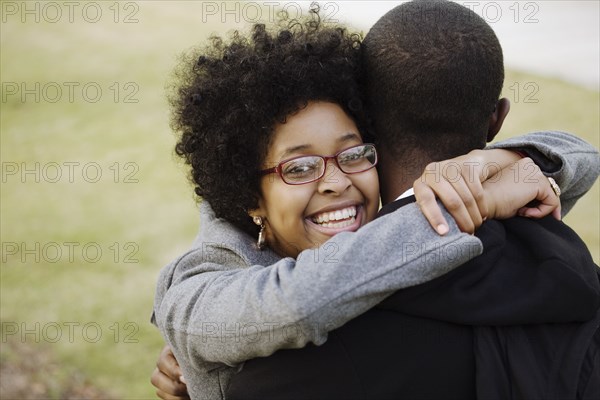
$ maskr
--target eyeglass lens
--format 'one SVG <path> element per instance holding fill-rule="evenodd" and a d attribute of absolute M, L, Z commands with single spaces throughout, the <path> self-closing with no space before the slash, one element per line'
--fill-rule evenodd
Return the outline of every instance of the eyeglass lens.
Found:
<path fill-rule="evenodd" d="M 284 181 L 295 184 L 313 181 L 321 178 L 325 172 L 325 158 L 318 156 L 307 156 L 293 159 L 281 165 L 281 170 Z M 371 145 L 360 145 L 345 150 L 337 155 L 337 164 L 342 172 L 351 174 L 361 172 L 369 169 L 373 167 L 376 161 L 376 154 L 375 147 Z"/>

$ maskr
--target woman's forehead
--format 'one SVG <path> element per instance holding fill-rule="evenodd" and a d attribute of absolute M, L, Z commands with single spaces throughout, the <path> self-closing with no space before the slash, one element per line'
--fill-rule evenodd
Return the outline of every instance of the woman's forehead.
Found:
<path fill-rule="evenodd" d="M 314 102 L 288 118 L 285 124 L 277 124 L 268 152 L 271 158 L 280 160 L 299 154 L 320 154 L 329 155 L 344 146 L 349 146 L 362 141 L 358 129 L 353 121 L 343 110 L 339 105 L 333 103 L 319 102 Z"/>

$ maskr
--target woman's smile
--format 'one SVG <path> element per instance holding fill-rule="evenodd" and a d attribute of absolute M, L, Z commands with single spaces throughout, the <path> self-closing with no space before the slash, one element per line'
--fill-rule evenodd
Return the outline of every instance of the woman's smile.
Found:
<path fill-rule="evenodd" d="M 306 218 L 307 223 L 314 229 L 326 235 L 332 236 L 343 231 L 355 231 L 361 226 L 361 222 L 364 218 L 362 205 L 357 204 L 352 205 L 332 206 L 326 211 L 319 212 Z"/>

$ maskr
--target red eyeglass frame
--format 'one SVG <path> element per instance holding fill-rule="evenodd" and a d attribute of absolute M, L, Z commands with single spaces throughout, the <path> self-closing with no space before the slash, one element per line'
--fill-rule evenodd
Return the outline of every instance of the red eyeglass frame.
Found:
<path fill-rule="evenodd" d="M 273 173 L 276 173 L 282 179 L 284 183 L 291 185 L 300 185 L 314 182 L 320 179 L 324 176 L 327 169 L 327 162 L 332 159 L 335 160 L 336 166 L 345 174 L 351 175 L 367 171 L 376 166 L 378 162 L 378 157 L 377 150 L 374 144 L 370 143 L 364 143 L 362 144 L 348 147 L 331 156 L 313 155 L 308 154 L 294 157 L 279 162 L 277 166 L 259 171 L 262 176 Z M 285 180 L 282 173 L 282 167 L 286 162 L 305 157 L 318 157 L 324 160 L 324 166 L 323 173 L 318 177 L 309 181 L 296 183 L 292 183 Z M 370 167 L 360 171 L 350 172 L 345 172 L 339 164 L 337 157 L 342 153 L 353 148 L 360 147 L 363 146 L 372 146 L 375 156 L 375 161 Z"/>

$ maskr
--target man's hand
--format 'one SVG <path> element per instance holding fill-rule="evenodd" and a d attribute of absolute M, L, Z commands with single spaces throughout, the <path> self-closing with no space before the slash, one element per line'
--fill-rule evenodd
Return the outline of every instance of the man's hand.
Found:
<path fill-rule="evenodd" d="M 157 389 L 156 393 L 158 397 L 164 400 L 190 400 L 180 367 L 170 348 L 167 344 L 162 350 L 157 361 L 157 366 L 153 372 L 151 378 L 151 382 Z"/>

